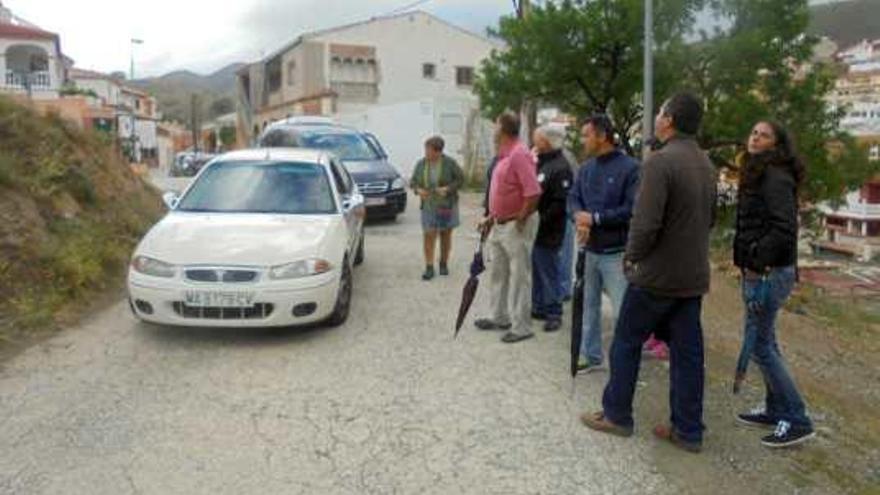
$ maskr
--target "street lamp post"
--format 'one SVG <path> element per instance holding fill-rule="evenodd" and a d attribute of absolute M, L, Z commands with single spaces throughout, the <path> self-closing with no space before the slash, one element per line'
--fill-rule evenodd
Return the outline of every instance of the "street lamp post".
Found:
<path fill-rule="evenodd" d="M 138 148 L 137 123 L 137 118 L 136 105 L 131 108 L 131 149 L 133 161 L 138 162 L 140 161 L 140 153 Z M 130 80 L 133 84 L 135 77 L 135 68 L 134 55 L 135 45 L 142 45 L 144 40 L 133 38 L 130 41 Z"/>
<path fill-rule="evenodd" d="M 642 152 L 644 157 L 648 151 L 647 143 L 653 136 L 654 102 L 653 73 L 653 47 L 654 43 L 653 28 L 653 0 L 645 0 L 645 17 L 644 22 L 645 26 L 644 43 L 644 100 L 643 121 Z"/>

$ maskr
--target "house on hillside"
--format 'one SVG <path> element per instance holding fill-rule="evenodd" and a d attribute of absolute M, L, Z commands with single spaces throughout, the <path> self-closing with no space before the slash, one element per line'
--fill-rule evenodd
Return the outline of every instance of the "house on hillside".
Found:
<path fill-rule="evenodd" d="M 838 52 L 834 58 L 847 67 L 847 71 L 838 78 L 828 100 L 832 108 L 844 110 L 840 126 L 854 136 L 858 143 L 865 147 L 871 160 L 880 160 L 880 40 L 870 41 L 866 40 Z M 828 204 L 820 205 L 825 237 L 813 244 L 818 250 L 834 252 L 852 256 L 863 261 L 871 260 L 880 253 L 880 177 L 875 177 L 864 184 L 859 191 L 849 193 L 843 204 L 837 207 Z"/>
<path fill-rule="evenodd" d="M 146 161 L 156 165 L 158 157 L 157 122 L 161 119 L 156 98 L 140 90 L 125 85 L 123 80 L 98 72 L 74 68 L 69 71 L 69 80 L 78 89 L 91 92 L 101 101 L 103 107 L 111 109 L 115 121 L 113 126 L 131 159 L 136 162 Z"/>
<path fill-rule="evenodd" d="M 475 72 L 485 58 L 500 45 L 488 39 L 460 28 L 425 12 L 415 11 L 305 34 L 261 60 L 239 69 L 237 84 L 240 141 L 251 142 L 272 121 L 295 115 L 326 115 L 370 131 L 378 136 L 396 164 L 406 169 L 422 154 L 422 141 L 432 134 L 442 134 L 447 140 L 447 152 L 461 160 L 475 141 L 481 141 L 488 148 L 491 144 L 490 133 L 479 116 L 477 99 L 473 92 Z"/>
<path fill-rule="evenodd" d="M 60 37 L 16 16 L 0 2 L 0 92 L 28 96 L 34 99 L 57 99 L 66 77 L 66 70 L 73 63 L 64 56 L 61 50 Z"/>

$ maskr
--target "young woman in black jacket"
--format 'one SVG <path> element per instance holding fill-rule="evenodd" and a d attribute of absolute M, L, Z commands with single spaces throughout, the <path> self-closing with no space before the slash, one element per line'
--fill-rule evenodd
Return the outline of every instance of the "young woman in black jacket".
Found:
<path fill-rule="evenodd" d="M 748 140 L 740 171 L 739 197 L 734 245 L 734 262 L 742 271 L 742 292 L 746 307 L 745 324 L 747 334 L 750 330 L 757 335 L 751 358 L 760 368 L 766 388 L 765 407 L 737 416 L 740 422 L 754 426 L 774 428 L 773 433 L 763 438 L 762 443 L 769 447 L 786 447 L 800 443 L 814 436 L 813 426 L 805 411 L 805 405 L 796 385 L 783 360 L 776 338 L 776 317 L 793 289 L 797 276 L 798 214 L 798 192 L 805 176 L 805 167 L 797 155 L 788 132 L 776 123 L 764 121 L 755 125 Z"/>

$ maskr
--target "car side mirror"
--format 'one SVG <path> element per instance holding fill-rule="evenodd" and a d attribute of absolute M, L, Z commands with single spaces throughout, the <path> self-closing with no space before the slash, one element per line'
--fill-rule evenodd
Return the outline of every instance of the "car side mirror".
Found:
<path fill-rule="evenodd" d="M 179 202 L 178 194 L 172 191 L 169 191 L 164 194 L 162 198 L 167 207 L 171 210 L 175 210 Z"/>
<path fill-rule="evenodd" d="M 349 197 L 343 200 L 342 204 L 345 211 L 349 211 L 360 206 L 364 205 L 364 198 L 360 193 L 356 193 L 349 196 Z"/>

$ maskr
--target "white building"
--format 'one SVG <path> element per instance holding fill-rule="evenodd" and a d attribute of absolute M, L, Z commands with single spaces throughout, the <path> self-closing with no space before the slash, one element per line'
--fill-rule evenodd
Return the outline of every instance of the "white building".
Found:
<path fill-rule="evenodd" d="M 69 80 L 79 89 L 92 91 L 104 104 L 115 112 L 118 137 L 124 142 L 137 143 L 132 158 L 139 162 L 145 159 L 158 159 L 158 146 L 157 123 L 161 118 L 156 98 L 142 91 L 126 86 L 123 81 L 102 73 L 74 68 L 69 71 Z"/>
<path fill-rule="evenodd" d="M 68 60 L 62 55 L 59 35 L 41 29 L 35 25 L 15 16 L 0 3 L 0 92 L 28 95 L 36 99 L 56 99 L 64 82 Z"/>
<path fill-rule="evenodd" d="M 836 58 L 841 62 L 849 66 L 850 72 L 867 72 L 880 70 L 880 39 L 875 40 L 865 40 L 853 46 L 839 52 Z"/>
<path fill-rule="evenodd" d="M 102 100 L 105 105 L 113 107 L 118 107 L 122 102 L 122 85 L 120 81 L 107 74 L 76 68 L 69 70 L 68 76 L 69 80 L 78 88 L 94 92 L 96 96 Z"/>
<path fill-rule="evenodd" d="M 238 74 L 239 124 L 242 139 L 250 141 L 267 125 L 275 120 L 294 115 L 329 115 L 372 132 L 383 142 L 393 161 L 405 172 L 422 153 L 424 139 L 433 134 L 440 134 L 448 141 L 447 152 L 461 161 L 475 140 L 491 142 L 485 129 L 486 123 L 479 118 L 478 101 L 473 92 L 474 74 L 484 59 L 500 46 L 493 41 L 455 26 L 428 13 L 417 11 L 367 21 L 303 35 L 262 60 L 242 69 Z"/>

